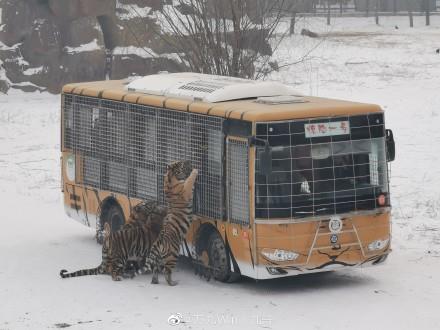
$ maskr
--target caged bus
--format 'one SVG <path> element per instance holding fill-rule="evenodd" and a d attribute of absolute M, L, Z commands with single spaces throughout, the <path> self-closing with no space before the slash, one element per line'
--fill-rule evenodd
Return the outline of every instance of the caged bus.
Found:
<path fill-rule="evenodd" d="M 257 279 L 267 279 L 343 268 L 376 265 L 384 262 L 390 251 L 391 228 L 388 162 L 394 160 L 394 142 L 392 132 L 385 128 L 383 109 L 376 105 L 305 96 L 278 82 L 261 82 L 227 77 L 190 73 L 164 73 L 126 81 L 105 81 L 65 85 L 62 95 L 62 175 L 65 208 L 69 216 L 96 230 L 98 238 L 107 222 L 116 231 L 128 217 L 131 207 L 144 200 L 153 200 L 164 205 L 162 186 L 166 164 L 178 160 L 190 160 L 199 173 L 194 193 L 194 220 L 181 247 L 181 254 L 212 271 L 217 280 L 230 281 L 242 275 Z"/>

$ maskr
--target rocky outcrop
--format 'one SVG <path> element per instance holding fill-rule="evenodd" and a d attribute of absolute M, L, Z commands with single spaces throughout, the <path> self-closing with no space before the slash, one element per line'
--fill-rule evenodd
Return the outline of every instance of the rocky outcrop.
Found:
<path fill-rule="evenodd" d="M 48 5 L 52 13 L 63 20 L 74 20 L 83 17 L 113 16 L 115 12 L 116 4 L 114 0 L 48 0 L 40 2 L 47 2 Z"/>
<path fill-rule="evenodd" d="M 11 88 L 17 88 L 28 91 L 45 90 L 55 93 L 59 92 L 63 85 L 72 82 L 125 78 L 132 75 L 145 75 L 165 71 L 175 72 L 188 69 L 176 53 L 176 49 L 170 46 L 173 36 L 167 35 L 165 39 L 160 24 L 157 20 L 165 4 L 169 5 L 174 2 L 168 0 L 0 0 L 0 92 L 4 92 Z M 249 30 L 242 34 L 240 44 L 253 53 L 258 53 L 268 57 L 273 53 L 269 43 L 261 44 L 261 30 Z M 260 20 L 255 0 L 247 0 L 246 15 L 256 21 Z M 231 34 L 226 37 L 226 41 L 232 44 L 235 36 Z M 174 3 L 177 9 L 182 13 L 192 8 L 180 8 Z M 230 2 L 224 0 L 226 14 Z M 218 0 L 209 0 L 216 4 Z"/>
<path fill-rule="evenodd" d="M 182 70 L 182 66 L 172 55 L 164 53 L 165 49 L 159 36 L 160 28 L 150 13 L 154 10 L 160 10 L 162 5 L 161 0 L 0 0 L 1 15 L 0 28 L 0 91 L 4 92 L 11 88 L 18 88 L 29 91 L 36 90 L 47 90 L 54 93 L 59 92 L 63 85 L 70 82 L 98 80 L 109 78 L 118 79 L 133 75 L 144 75 L 164 70 L 173 71 Z"/>

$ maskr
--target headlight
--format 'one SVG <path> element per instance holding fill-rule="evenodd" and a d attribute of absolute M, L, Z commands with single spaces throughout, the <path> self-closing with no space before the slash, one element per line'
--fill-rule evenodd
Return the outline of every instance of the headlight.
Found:
<path fill-rule="evenodd" d="M 292 251 L 288 251 L 279 249 L 264 249 L 260 252 L 264 257 L 272 261 L 292 261 L 298 258 L 299 254 Z"/>
<path fill-rule="evenodd" d="M 368 250 L 373 251 L 381 250 L 385 248 L 388 245 L 389 239 L 390 238 L 383 240 L 378 240 L 371 242 L 368 246 Z"/>

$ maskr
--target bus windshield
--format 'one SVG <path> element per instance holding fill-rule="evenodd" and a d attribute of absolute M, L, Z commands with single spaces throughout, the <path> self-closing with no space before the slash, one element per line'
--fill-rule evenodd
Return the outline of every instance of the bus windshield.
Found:
<path fill-rule="evenodd" d="M 305 133 L 292 132 L 292 127 L 289 127 L 289 132 L 278 129 L 278 133 L 266 136 L 272 146 L 272 173 L 267 176 L 260 173 L 258 164 L 259 154 L 263 149 L 257 146 L 256 179 L 256 218 L 297 218 L 318 215 L 343 213 L 353 211 L 374 209 L 378 207 L 377 200 L 380 195 L 384 195 L 386 201 L 379 206 L 386 206 L 388 200 L 387 192 L 388 188 L 387 167 L 384 135 L 378 130 L 372 134 L 371 125 L 356 127 L 356 121 L 352 120 L 351 134 L 322 137 L 315 137 L 307 138 Z M 368 134 L 368 138 L 360 138 L 362 134 L 356 133 L 357 128 L 363 128 Z M 269 130 L 276 131 L 275 125 L 268 124 Z"/>

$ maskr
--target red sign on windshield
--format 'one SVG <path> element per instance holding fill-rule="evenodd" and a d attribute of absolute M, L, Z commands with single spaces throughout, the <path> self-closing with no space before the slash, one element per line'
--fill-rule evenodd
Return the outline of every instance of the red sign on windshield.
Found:
<path fill-rule="evenodd" d="M 319 137 L 339 135 L 350 134 L 350 126 L 349 121 L 337 121 L 339 122 L 305 124 L 305 136 L 308 138 L 315 137 Z"/>

